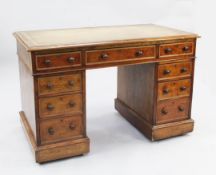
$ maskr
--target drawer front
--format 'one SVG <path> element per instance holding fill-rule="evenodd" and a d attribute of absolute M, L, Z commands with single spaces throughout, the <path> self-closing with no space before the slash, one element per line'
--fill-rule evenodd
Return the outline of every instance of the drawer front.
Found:
<path fill-rule="evenodd" d="M 109 49 L 93 51 L 87 51 L 86 54 L 86 63 L 87 65 L 96 64 L 100 64 L 113 62 L 117 62 L 130 60 L 137 59 L 146 59 L 155 58 L 155 46 L 147 46 L 143 47 L 130 48 L 114 49 Z"/>
<path fill-rule="evenodd" d="M 40 71 L 40 70 L 53 69 L 64 68 L 68 67 L 72 67 L 81 66 L 81 52 L 73 52 L 69 53 L 53 54 L 44 55 L 40 55 L 36 56 L 36 69 Z"/>
<path fill-rule="evenodd" d="M 183 42 L 185 43 L 180 43 L 164 44 L 160 45 L 159 52 L 160 57 L 176 56 L 181 55 L 193 55 L 194 46 L 193 42 Z"/>
<path fill-rule="evenodd" d="M 165 79 L 177 77 L 186 76 L 190 76 L 192 73 L 192 64 L 194 63 L 190 62 L 182 62 L 180 63 L 176 63 L 160 65 L 158 67 L 158 79 Z"/>
<path fill-rule="evenodd" d="M 82 81 L 81 73 L 73 73 L 75 74 L 57 76 L 44 77 L 38 78 L 38 91 L 39 95 L 44 95 L 58 93 L 67 92 L 80 91 L 81 89 L 81 84 L 82 86 L 81 79 Z"/>
<path fill-rule="evenodd" d="M 39 113 L 41 118 L 57 115 L 64 115 L 77 113 L 81 113 L 82 111 L 82 95 L 80 94 L 73 94 L 69 95 L 63 95 L 54 97 L 42 98 L 39 99 Z"/>
<path fill-rule="evenodd" d="M 187 96 L 191 95 L 190 94 L 191 88 L 191 80 L 189 79 L 183 79 L 185 80 L 173 81 L 172 81 L 161 83 L 158 84 L 158 100 L 162 100 L 174 97 Z"/>
<path fill-rule="evenodd" d="M 52 142 L 61 141 L 67 139 L 78 137 L 83 135 L 83 130 L 82 117 L 80 116 L 75 116 L 71 117 L 64 117 L 53 119 L 44 120 L 40 121 L 40 134 L 41 142 L 42 144 Z"/>
<path fill-rule="evenodd" d="M 167 100 L 158 102 L 157 111 L 156 123 L 159 124 L 165 123 L 172 122 L 180 120 L 189 118 L 189 109 L 190 103 L 189 98 L 180 98 L 182 99 L 172 100 Z"/>

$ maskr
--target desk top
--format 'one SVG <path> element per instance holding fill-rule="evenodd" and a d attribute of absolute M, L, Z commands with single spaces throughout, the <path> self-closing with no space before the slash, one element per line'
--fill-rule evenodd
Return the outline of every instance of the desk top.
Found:
<path fill-rule="evenodd" d="M 114 44 L 131 42 L 152 41 L 172 39 L 178 39 L 197 38 L 199 35 L 195 34 L 157 25 L 151 24 L 141 24 L 139 25 L 116 26 L 100 27 L 77 28 L 69 29 L 46 30 L 28 31 L 22 31 L 14 33 L 15 37 L 24 44 L 28 51 L 45 50 L 47 49 L 60 48 L 83 46 L 97 45 L 114 43 Z"/>

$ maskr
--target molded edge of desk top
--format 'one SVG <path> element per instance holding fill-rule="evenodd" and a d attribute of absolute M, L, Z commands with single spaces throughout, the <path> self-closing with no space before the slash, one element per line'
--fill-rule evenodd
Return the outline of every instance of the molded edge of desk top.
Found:
<path fill-rule="evenodd" d="M 140 25 L 111 26 L 97 27 L 77 28 L 67 29 L 45 30 L 25 31 L 15 32 L 14 34 L 15 38 L 23 44 L 28 51 L 36 51 L 52 49 L 69 48 L 76 47 L 95 46 L 109 44 L 120 44 L 134 42 L 143 42 L 160 41 L 172 39 L 181 39 L 196 38 L 200 37 L 196 34 L 170 28 L 162 26 L 151 24 L 138 24 Z"/>

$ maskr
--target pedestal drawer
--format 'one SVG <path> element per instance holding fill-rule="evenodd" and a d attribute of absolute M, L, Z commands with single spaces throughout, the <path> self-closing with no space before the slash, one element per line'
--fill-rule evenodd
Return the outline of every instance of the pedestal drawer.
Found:
<path fill-rule="evenodd" d="M 54 119 L 48 119 L 40 121 L 40 136 L 41 142 L 42 144 L 52 142 L 61 141 L 67 139 L 71 139 L 76 137 L 76 138 L 83 135 L 83 129 L 82 116 L 74 116 L 72 117 L 61 117 Z"/>
<path fill-rule="evenodd" d="M 71 114 L 82 113 L 82 95 L 78 93 L 77 94 L 63 95 L 58 96 L 54 97 L 42 98 L 39 99 L 39 112 L 40 118 L 43 118 L 58 115 L 66 115 Z"/>
<path fill-rule="evenodd" d="M 82 78 L 81 73 L 74 73 L 69 75 L 51 76 L 38 78 L 38 94 L 41 95 L 53 94 L 57 93 L 68 92 L 80 91 L 81 90 L 82 80 L 81 82 Z"/>
<path fill-rule="evenodd" d="M 156 123 L 159 124 L 165 123 L 172 122 L 184 119 L 187 119 L 189 116 L 189 107 L 190 101 L 189 103 L 189 98 L 179 98 L 181 99 L 171 100 L 167 100 L 158 102 L 157 108 L 157 112 Z"/>
<path fill-rule="evenodd" d="M 163 64 L 158 66 L 158 79 L 160 80 L 169 79 L 177 77 L 191 76 L 192 72 L 192 64 L 193 64 L 190 60 L 189 62 L 187 61 L 188 62 L 173 63 L 167 64 Z"/>
<path fill-rule="evenodd" d="M 191 80 L 189 79 L 182 79 L 184 80 L 172 81 L 165 82 L 161 83 L 158 83 L 158 100 L 162 100 L 171 98 L 175 97 L 188 96 L 190 95 L 191 87 Z"/>

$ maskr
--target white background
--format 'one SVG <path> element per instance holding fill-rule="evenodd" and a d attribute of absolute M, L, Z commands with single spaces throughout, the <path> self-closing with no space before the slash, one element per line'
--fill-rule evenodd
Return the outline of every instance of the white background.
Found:
<path fill-rule="evenodd" d="M 114 174 L 173 174 L 177 175 L 188 174 L 215 174 L 216 150 L 216 126 L 215 128 L 216 117 L 215 100 L 214 102 L 216 84 L 215 77 L 216 73 L 214 56 L 216 39 L 215 32 L 215 19 L 216 14 L 214 1 L 206 0 L 153 0 L 149 1 L 143 0 L 39 0 L 32 1 L 28 0 L 1 0 L 0 7 L 0 112 L 0 174 L 59 174 L 73 174 L 77 175 L 84 174 L 92 175 L 103 174 L 107 175 Z M 87 71 L 87 129 L 91 142 L 91 152 L 84 156 L 49 163 L 42 165 L 36 164 L 28 143 L 19 122 L 18 113 L 21 109 L 20 97 L 18 63 L 15 40 L 11 34 L 16 31 L 24 30 L 79 27 L 130 24 L 136 24 L 139 23 L 152 23 L 159 24 L 197 33 L 203 37 L 198 40 L 197 49 L 197 57 L 195 77 L 194 97 L 192 115 L 196 122 L 194 132 L 183 136 L 152 143 L 148 140 L 129 124 L 114 110 L 113 100 L 116 96 L 116 68 L 111 68 Z"/>

